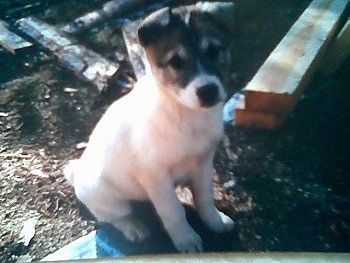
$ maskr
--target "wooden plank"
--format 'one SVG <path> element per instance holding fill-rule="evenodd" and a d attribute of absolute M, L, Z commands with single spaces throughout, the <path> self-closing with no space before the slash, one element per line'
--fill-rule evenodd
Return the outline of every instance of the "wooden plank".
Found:
<path fill-rule="evenodd" d="M 147 2 L 146 0 L 136 0 L 132 1 L 126 0 L 113 0 L 108 2 L 103 5 L 102 9 L 92 11 L 78 18 L 64 26 L 62 28 L 63 31 L 71 34 L 78 33 L 82 31 L 95 25 L 96 24 L 101 22 L 112 16 L 116 16 L 127 12 Z"/>
<path fill-rule="evenodd" d="M 156 1 L 142 0 L 113 0 L 104 4 L 101 9 L 92 11 L 78 18 L 62 27 L 62 31 L 72 34 L 76 34 L 81 32 L 112 17 L 122 16 L 140 10 L 140 8 L 145 8 L 147 9 L 153 6 L 157 5 L 157 7 L 172 2 L 169 0 Z"/>
<path fill-rule="evenodd" d="M 333 73 L 337 70 L 338 70 L 341 65 L 350 54 L 350 19 L 348 19 L 347 22 L 330 47 L 327 51 L 324 59 L 321 66 L 321 69 L 324 73 L 329 75 Z"/>
<path fill-rule="evenodd" d="M 244 89 L 245 95 L 245 108 L 250 111 L 275 112 L 285 114 L 291 112 L 305 87 L 330 41 L 334 35 L 341 17 L 345 10 L 348 4 L 348 0 L 314 0 L 298 19 L 261 67 L 257 73 Z"/>
<path fill-rule="evenodd" d="M 271 130 L 275 129 L 279 127 L 283 124 L 283 119 L 285 118 L 280 117 L 278 114 L 272 113 L 256 112 L 238 108 L 236 110 L 236 116 L 235 125 L 258 130 Z"/>
<path fill-rule="evenodd" d="M 16 23 L 19 29 L 30 37 L 35 41 L 39 42 L 42 46 L 51 51 L 54 52 L 61 49 L 62 47 L 74 44 L 76 41 L 67 37 L 67 35 L 62 32 L 55 27 L 48 24 L 37 19 L 33 17 L 27 17 L 25 18 L 19 19 Z"/>
<path fill-rule="evenodd" d="M 285 119 L 285 115 L 274 113 L 254 111 L 247 110 L 245 106 L 245 99 L 243 95 L 237 103 L 235 109 L 235 115 L 234 124 L 237 126 L 242 126 L 248 128 L 254 129 L 271 130 L 280 127 Z"/>
<path fill-rule="evenodd" d="M 22 49 L 25 48 L 32 46 L 32 44 L 16 34 L 7 29 L 6 25 L 1 20 L 0 23 L 0 45 L 13 54 L 15 54 L 16 50 Z"/>
<path fill-rule="evenodd" d="M 104 58 L 100 55 L 88 49 L 81 45 L 78 45 L 76 41 L 70 38 L 64 33 L 57 28 L 35 18 L 29 17 L 27 18 L 23 18 L 17 21 L 17 24 L 20 29 L 34 40 L 41 44 L 45 48 L 51 51 L 56 56 L 63 66 L 71 70 L 78 76 L 92 83 L 101 91 L 108 87 L 108 80 L 112 78 L 118 71 L 119 65 Z"/>

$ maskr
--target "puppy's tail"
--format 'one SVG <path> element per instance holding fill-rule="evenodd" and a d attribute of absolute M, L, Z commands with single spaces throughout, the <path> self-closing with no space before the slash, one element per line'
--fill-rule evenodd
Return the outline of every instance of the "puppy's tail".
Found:
<path fill-rule="evenodd" d="M 63 172 L 66 179 L 73 187 L 74 185 L 74 176 L 79 160 L 70 160 L 66 166 L 65 167 Z"/>

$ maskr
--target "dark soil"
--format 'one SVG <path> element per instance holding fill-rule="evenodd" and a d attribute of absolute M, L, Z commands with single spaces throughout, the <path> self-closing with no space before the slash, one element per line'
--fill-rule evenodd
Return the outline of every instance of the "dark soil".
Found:
<path fill-rule="evenodd" d="M 347 164 L 350 148 L 350 59 L 333 76 L 326 76 L 319 72 L 315 74 L 308 88 L 295 110 L 280 129 L 271 132 L 249 130 L 227 125 L 226 130 L 227 136 L 217 154 L 215 165 L 221 183 L 216 186 L 216 198 L 218 206 L 236 220 L 240 241 L 239 251 L 297 251 L 350 252 L 350 172 Z M 94 125 L 108 105 L 96 89 L 60 67 L 55 59 L 36 47 L 13 56 L 0 48 L 0 262 L 37 260 L 92 230 L 95 224 L 81 218 L 75 203 L 72 188 L 63 180 L 62 169 L 67 161 L 82 154 L 75 145 L 86 140 Z M 249 1 L 237 0 L 237 22 L 234 39 L 234 66 L 230 95 L 245 86 L 265 59 L 310 1 L 306 0 L 289 1 L 285 0 Z M 32 15 L 56 25 L 61 25 L 101 5 L 104 1 L 94 0 L 83 6 L 79 1 L 31 1 L 21 0 L 2 3 L 0 7 L 0 18 L 10 23 L 21 17 Z M 118 24 L 114 22 L 101 25 L 79 36 L 84 43 L 104 56 L 116 61 L 124 60 L 126 56 Z M 37 219 L 34 236 L 28 246 L 21 244 L 19 236 L 24 222 L 31 218 Z M 186 201 L 187 189 L 181 189 L 178 194 Z"/>

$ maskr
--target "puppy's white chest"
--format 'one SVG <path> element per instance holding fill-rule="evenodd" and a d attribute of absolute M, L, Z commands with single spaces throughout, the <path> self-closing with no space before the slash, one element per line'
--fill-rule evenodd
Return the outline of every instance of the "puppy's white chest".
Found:
<path fill-rule="evenodd" d="M 157 116 L 156 121 L 149 123 L 153 127 L 149 127 L 149 144 L 147 145 L 149 157 L 149 162 L 153 161 L 156 165 L 161 165 L 168 170 L 174 180 L 178 182 L 187 180 L 189 176 L 195 173 L 207 162 L 213 161 L 209 157 L 215 150 L 217 143 L 221 139 L 223 131 L 223 125 L 221 120 L 220 105 L 215 109 L 211 109 L 211 111 L 193 112 L 182 115 L 185 118 L 180 118 L 171 114 L 168 116 Z M 162 123 L 157 121 L 166 118 L 169 123 Z"/>

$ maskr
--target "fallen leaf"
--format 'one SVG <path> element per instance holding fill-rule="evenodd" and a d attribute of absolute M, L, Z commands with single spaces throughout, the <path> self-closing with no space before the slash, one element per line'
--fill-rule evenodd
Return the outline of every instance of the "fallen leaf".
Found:
<path fill-rule="evenodd" d="M 38 176 L 44 178 L 48 178 L 50 177 L 39 169 L 34 169 L 32 170 L 31 170 L 30 174 L 36 176 Z"/>
<path fill-rule="evenodd" d="M 35 218 L 30 218 L 24 222 L 23 225 L 22 229 L 19 236 L 19 242 L 17 243 L 23 243 L 24 246 L 28 246 L 35 234 L 35 227 L 38 220 Z"/>

